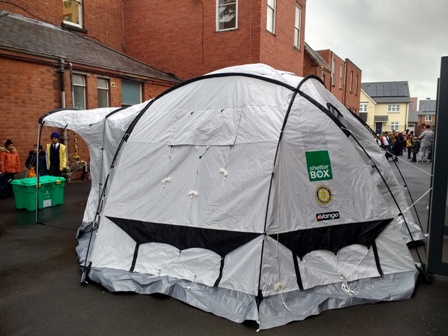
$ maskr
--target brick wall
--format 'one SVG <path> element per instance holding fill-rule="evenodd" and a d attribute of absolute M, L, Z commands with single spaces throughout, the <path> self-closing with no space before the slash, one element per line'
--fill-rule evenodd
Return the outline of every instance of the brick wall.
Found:
<path fill-rule="evenodd" d="M 321 66 L 318 62 L 313 59 L 306 51 L 304 57 L 303 75 L 304 77 L 310 75 L 314 75 L 318 77 L 323 81 L 326 88 L 329 89 L 330 87 L 330 83 L 331 75 L 330 71 Z"/>
<path fill-rule="evenodd" d="M 294 72 L 298 75 L 302 75 L 305 16 L 305 0 L 298 1 L 302 6 L 302 28 L 301 51 L 294 49 L 293 45 L 295 0 L 277 2 L 277 15 L 276 36 L 266 32 L 266 2 L 261 0 L 255 1 L 238 1 L 238 29 L 227 31 L 216 32 L 216 1 L 180 1 L 168 0 L 161 2 L 132 0 L 128 0 L 124 3 L 125 21 L 125 40 L 126 52 L 133 57 L 162 70 L 173 73 L 184 79 L 194 77 L 224 67 L 241 64 L 263 62 L 280 69 Z"/>
<path fill-rule="evenodd" d="M 306 8 L 305 10 L 306 1 L 302 0 L 298 1 L 277 1 L 276 10 L 276 25 L 275 34 L 270 33 L 266 29 L 267 11 L 266 2 L 261 0 L 261 18 L 260 23 L 261 45 L 260 52 L 261 54 L 259 62 L 265 63 L 278 69 L 292 72 L 299 76 L 303 76 L 304 56 L 305 51 L 304 48 L 305 43 L 304 38 L 305 20 Z M 295 49 L 294 44 L 295 12 L 297 2 L 301 7 L 300 49 Z"/>
<path fill-rule="evenodd" d="M 8 54 L 2 53 L 0 57 L 0 86 L 1 90 L 0 103 L 2 118 L 0 125 L 0 143 L 1 147 L 7 139 L 12 139 L 20 155 L 23 170 L 25 170 L 25 162 L 28 153 L 32 148 L 33 144 L 37 143 L 39 118 L 46 113 L 62 107 L 62 97 L 60 83 L 60 74 L 54 70 L 57 68 L 57 60 L 40 59 L 36 58 L 26 61 L 14 54 Z M 143 101 L 153 98 L 170 87 L 172 84 L 149 79 L 143 86 Z M 87 109 L 98 108 L 97 89 L 97 76 L 93 73 L 86 73 L 87 85 Z M 115 83 L 114 87 L 110 86 L 110 96 L 111 106 L 121 107 L 121 78 L 112 76 L 109 81 Z M 70 81 L 70 72 L 67 68 L 64 74 L 66 108 L 70 108 L 72 104 Z M 75 137 L 73 131 L 67 130 L 69 159 L 70 163 L 74 162 L 73 156 L 75 152 Z M 44 145 L 49 142 L 51 132 L 58 131 L 62 136 L 63 130 L 50 127 L 42 127 L 41 144 Z M 84 160 L 88 162 L 89 158 L 88 149 L 81 137 L 77 136 L 78 146 L 78 154 Z"/>
<path fill-rule="evenodd" d="M 345 60 L 346 68 L 346 75 L 347 81 L 346 79 L 345 98 L 345 106 L 354 112 L 359 113 L 360 96 L 361 88 L 362 73 L 360 69 L 352 62 L 348 59 Z"/>
<path fill-rule="evenodd" d="M 61 0 L 44 0 L 40 1 L 20 0 L 9 0 L 5 1 L 0 1 L 0 9 L 13 13 L 37 20 L 47 22 L 56 25 L 60 26 L 63 19 L 63 4 Z"/>
<path fill-rule="evenodd" d="M 362 76 L 362 71 L 352 62 L 348 59 L 344 60 L 330 50 L 319 50 L 318 52 L 325 60 L 331 69 L 332 66 L 332 61 L 334 58 L 335 64 L 335 80 L 334 84 L 327 87 L 336 98 L 349 109 L 355 112 L 359 112 L 360 95 Z M 342 79 L 342 86 L 340 83 L 340 76 L 341 66 L 343 70 Z M 329 82 L 331 83 L 331 73 L 329 73 L 330 78 Z"/>
<path fill-rule="evenodd" d="M 0 85 L 2 93 L 0 96 L 0 103 L 2 118 L 0 125 L 0 144 L 3 146 L 6 139 L 11 138 L 19 153 L 23 169 L 28 153 L 37 141 L 38 131 L 38 120 L 40 116 L 49 111 L 60 107 L 59 101 L 58 90 L 59 84 L 57 74 L 52 66 L 45 66 L 38 64 L 25 63 L 13 60 L 5 59 L 0 58 Z M 49 133 L 44 135 L 48 137 Z"/>
<path fill-rule="evenodd" d="M 89 38 L 111 48 L 124 53 L 123 21 L 123 7 L 122 0 L 95 0 L 93 1 L 84 1 L 84 28 L 87 32 Z"/>
<path fill-rule="evenodd" d="M 123 13 L 122 0 L 96 0 L 92 1 L 83 1 L 83 30 L 71 30 L 74 32 L 87 37 L 94 41 L 98 42 L 107 46 L 120 52 L 124 52 L 123 23 Z M 57 26 L 61 27 L 63 20 L 63 4 L 62 0 L 43 0 L 39 1 L 23 0 L 8 0 L 8 2 L 0 1 L 0 9 L 37 20 L 50 23 Z M 70 26 L 65 26 L 67 30 Z"/>

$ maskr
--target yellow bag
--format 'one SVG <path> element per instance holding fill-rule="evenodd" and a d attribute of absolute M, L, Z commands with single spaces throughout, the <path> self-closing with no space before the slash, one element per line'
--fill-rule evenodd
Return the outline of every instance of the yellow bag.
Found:
<path fill-rule="evenodd" d="M 411 139 L 407 139 L 406 142 L 406 148 L 408 148 L 412 146 L 412 142 Z"/>
<path fill-rule="evenodd" d="M 28 177 L 36 177 L 35 169 L 34 168 L 30 168 L 28 172 Z"/>

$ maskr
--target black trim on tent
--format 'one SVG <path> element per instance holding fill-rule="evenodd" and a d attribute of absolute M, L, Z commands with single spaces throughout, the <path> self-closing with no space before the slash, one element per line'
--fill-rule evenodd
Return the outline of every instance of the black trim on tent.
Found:
<path fill-rule="evenodd" d="M 344 224 L 289 232 L 269 235 L 292 251 L 292 255 L 299 289 L 304 290 L 297 258 L 298 256 L 301 260 L 307 253 L 318 250 L 328 250 L 335 254 L 343 247 L 354 244 L 360 244 L 368 248 L 372 247 L 375 257 L 376 266 L 380 275 L 383 275 L 375 242 L 375 240 L 387 225 L 391 223 L 392 219 L 379 220 L 366 222 Z"/>
<path fill-rule="evenodd" d="M 341 248 L 354 244 L 359 244 L 370 248 L 377 237 L 392 220 L 392 219 L 378 220 L 365 222 L 345 224 L 293 231 L 282 233 L 278 235 L 278 241 L 284 245 L 292 251 L 301 259 L 309 252 L 317 250 L 327 250 L 336 254 Z M 270 235 L 273 239 L 277 239 L 277 234 Z"/>
<path fill-rule="evenodd" d="M 134 250 L 133 258 L 131 266 L 129 272 L 133 272 L 135 268 L 136 263 L 138 255 L 138 253 L 140 245 L 141 244 L 137 243 Z"/>
<path fill-rule="evenodd" d="M 138 256 L 139 245 L 152 242 L 168 244 L 174 246 L 180 250 L 192 248 L 203 248 L 212 251 L 221 256 L 220 274 L 215 283 L 217 287 L 222 276 L 225 256 L 232 251 L 258 237 L 261 233 L 231 231 L 225 230 L 217 230 L 184 226 L 171 224 L 154 223 L 135 220 L 105 216 L 114 223 L 130 236 L 137 244 L 134 253 L 131 271 L 134 269 L 136 260 Z"/>
<path fill-rule="evenodd" d="M 210 250 L 223 257 L 230 252 L 247 243 L 260 235 L 260 233 L 231 231 L 225 230 L 217 230 L 169 224 L 155 223 L 141 221 L 123 218 L 105 216 L 109 219 L 130 236 L 137 244 L 141 244 L 153 242 L 160 243 L 165 243 L 174 246 L 180 250 L 192 248 L 202 248 Z"/>
<path fill-rule="evenodd" d="M 382 277 L 384 274 L 382 270 L 379 258 L 379 256 L 377 248 L 376 241 L 373 241 L 372 245 L 372 249 L 373 249 L 376 266 L 380 276 Z"/>
<path fill-rule="evenodd" d="M 296 279 L 298 286 L 301 291 L 304 289 L 302 280 L 300 272 L 300 268 L 298 262 L 296 254 L 292 251 L 292 257 L 294 265 L 294 267 L 296 274 Z"/>
<path fill-rule="evenodd" d="M 218 287 L 219 284 L 222 278 L 222 274 L 224 266 L 224 262 L 225 258 L 223 257 L 222 256 L 221 261 L 219 273 L 219 275 L 215 282 L 213 287 Z"/>

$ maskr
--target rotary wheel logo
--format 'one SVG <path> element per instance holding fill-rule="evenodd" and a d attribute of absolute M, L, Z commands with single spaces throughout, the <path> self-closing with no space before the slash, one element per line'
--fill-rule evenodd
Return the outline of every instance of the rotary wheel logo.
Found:
<path fill-rule="evenodd" d="M 316 188 L 315 197 L 315 198 L 318 204 L 325 207 L 330 205 L 332 203 L 333 199 L 332 191 L 328 186 L 324 185 L 320 185 Z"/>

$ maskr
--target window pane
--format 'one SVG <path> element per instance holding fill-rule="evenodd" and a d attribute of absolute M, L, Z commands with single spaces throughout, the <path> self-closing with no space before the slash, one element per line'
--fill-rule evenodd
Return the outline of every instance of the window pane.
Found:
<path fill-rule="evenodd" d="M 74 74 L 72 77 L 73 87 L 73 107 L 75 108 L 82 109 L 86 109 L 86 80 L 85 76 L 81 75 Z"/>
<path fill-rule="evenodd" d="M 98 78 L 97 81 L 98 91 L 97 89 L 98 101 L 98 107 L 109 107 L 109 81 L 106 79 L 102 78 Z"/>
<path fill-rule="evenodd" d="M 77 25 L 82 26 L 82 0 L 63 0 L 63 20 L 67 23 L 69 23 Z"/>
<path fill-rule="evenodd" d="M 236 28 L 236 17 L 237 11 L 236 0 L 219 0 L 218 15 L 218 29 L 220 30 Z"/>
<path fill-rule="evenodd" d="M 274 31 L 274 13 L 273 9 L 268 7 L 267 12 L 267 29 L 268 31 L 273 33 Z"/>
<path fill-rule="evenodd" d="M 109 92 L 108 90 L 98 89 L 98 107 L 109 107 Z"/>
<path fill-rule="evenodd" d="M 267 30 L 272 33 L 275 33 L 275 0 L 268 0 L 267 3 Z"/>
<path fill-rule="evenodd" d="M 294 41 L 294 45 L 296 48 L 300 48 L 300 29 L 301 11 L 301 7 L 298 5 L 297 4 L 295 11 L 295 26 Z"/>
<path fill-rule="evenodd" d="M 73 82 L 73 85 L 78 85 L 85 86 L 85 77 L 82 75 L 78 75 L 74 74 L 72 78 Z"/>
<path fill-rule="evenodd" d="M 122 105 L 132 105 L 137 104 L 142 102 L 141 99 L 141 84 L 137 82 L 128 81 L 126 80 L 122 80 Z"/>
<path fill-rule="evenodd" d="M 78 86 L 74 86 L 73 90 L 74 98 L 74 108 L 82 109 L 86 109 L 85 94 L 85 87 Z"/>
<path fill-rule="evenodd" d="M 97 79 L 98 83 L 98 88 L 107 89 L 109 89 L 109 81 L 107 79 L 101 78 L 99 78 Z"/>

